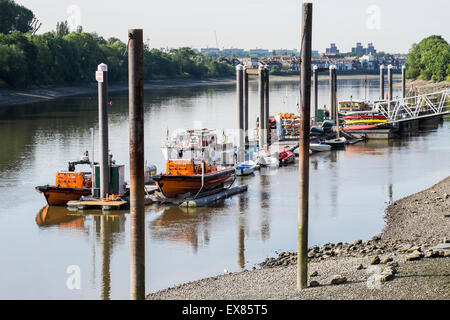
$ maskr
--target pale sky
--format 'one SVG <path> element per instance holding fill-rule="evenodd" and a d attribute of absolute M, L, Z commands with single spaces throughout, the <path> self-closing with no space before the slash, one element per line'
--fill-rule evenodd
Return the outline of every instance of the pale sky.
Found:
<path fill-rule="evenodd" d="M 96 32 L 105 38 L 116 37 L 125 42 L 128 28 L 144 28 L 144 39 L 150 39 L 150 45 L 155 48 L 188 46 L 196 48 L 205 47 L 217 47 L 215 33 L 220 48 L 263 48 L 267 49 L 286 48 L 291 49 L 300 47 L 301 6 L 302 0 L 228 0 L 224 1 L 210 0 L 129 0 L 125 1 L 99 0 L 17 0 L 17 2 L 31 9 L 43 24 L 38 33 L 54 30 L 57 22 L 67 20 L 73 25 L 80 23 L 86 32 Z M 313 37 L 313 49 L 323 52 L 333 41 L 341 52 L 348 52 L 359 41 L 365 46 L 372 41 L 377 50 L 393 53 L 407 53 L 413 43 L 433 34 L 438 34 L 450 42 L 450 0 L 341 0 L 313 0 Z"/>

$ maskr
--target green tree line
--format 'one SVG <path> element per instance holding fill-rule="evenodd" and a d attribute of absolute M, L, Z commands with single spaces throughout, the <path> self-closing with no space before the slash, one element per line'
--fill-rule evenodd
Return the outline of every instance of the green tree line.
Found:
<path fill-rule="evenodd" d="M 88 82 L 93 81 L 98 64 L 105 63 L 109 66 L 109 81 L 126 81 L 128 76 L 128 67 L 127 44 L 116 38 L 105 39 L 95 33 L 85 33 L 80 26 L 75 32 L 70 32 L 67 22 L 58 23 L 55 31 L 37 35 L 30 33 L 30 24 L 35 15 L 29 10 L 16 4 L 10 0 L 0 0 L 0 85 L 12 87 L 24 87 L 32 85 L 64 84 Z M 144 51 L 144 76 L 145 80 L 185 77 L 199 78 L 232 75 L 235 69 L 229 64 L 196 54 L 191 48 L 185 48 L 173 49 L 167 52 L 149 48 L 146 44 Z"/>
<path fill-rule="evenodd" d="M 422 40 L 417 44 L 413 44 L 412 48 L 410 49 L 406 63 L 407 70 L 405 75 L 409 78 L 415 79 L 419 78 L 425 80 L 431 80 L 435 82 L 446 80 L 444 79 L 450 80 L 450 46 L 445 39 L 437 35 L 433 35 Z"/>

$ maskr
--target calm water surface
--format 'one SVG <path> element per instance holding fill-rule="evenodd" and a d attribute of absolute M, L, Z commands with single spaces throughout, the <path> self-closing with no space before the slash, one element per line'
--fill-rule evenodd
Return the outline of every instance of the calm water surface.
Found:
<path fill-rule="evenodd" d="M 97 128 L 97 97 L 78 97 L 50 102 L 0 109 L 0 299 L 129 299 L 129 212 L 116 212 L 106 216 L 94 211 L 84 215 L 73 213 L 64 208 L 46 208 L 43 196 L 34 190 L 35 186 L 54 182 L 55 171 L 67 168 L 67 162 L 75 160 L 86 150 L 91 150 L 90 127 Z M 296 250 L 297 236 L 297 165 L 280 169 L 274 174 L 252 176 L 238 180 L 238 184 L 249 184 L 248 192 L 231 198 L 206 209 L 191 209 L 148 207 L 146 211 L 146 291 L 152 292 L 177 284 L 223 273 L 224 269 L 233 272 L 252 267 L 277 251 Z M 311 155 L 309 245 L 369 238 L 383 229 L 383 213 L 387 203 L 428 187 L 450 174 L 450 121 L 445 121 L 438 126 L 409 139 L 365 143 L 349 146 L 345 150 Z M 148 162 L 164 168 L 163 157 L 159 147 L 167 129 L 186 128 L 195 126 L 230 129 L 235 127 L 235 87 L 231 85 L 151 91 L 145 94 L 145 157 Z M 117 162 L 128 166 L 128 95 L 112 94 L 113 106 L 109 108 L 110 149 Z M 272 112 L 297 112 L 298 83 L 294 81 L 272 82 L 270 106 Z M 378 80 L 370 79 L 366 88 L 364 78 L 339 81 L 339 99 L 360 98 L 376 99 L 378 95 Z M 81 274 L 81 289 L 69 290 L 66 283 L 70 275 L 67 271 L 69 266 L 79 266 Z M 257 86 L 252 82 L 250 97 L 250 126 L 254 126 L 257 114 Z M 320 80 L 319 105 L 328 104 L 328 78 Z"/>

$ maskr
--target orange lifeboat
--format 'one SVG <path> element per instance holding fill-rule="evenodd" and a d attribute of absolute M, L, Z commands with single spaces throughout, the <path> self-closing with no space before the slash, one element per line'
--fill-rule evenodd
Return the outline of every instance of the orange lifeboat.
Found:
<path fill-rule="evenodd" d="M 164 174 L 156 175 L 152 177 L 162 194 L 168 198 L 175 198 L 180 195 L 187 194 L 192 194 L 194 195 L 200 192 L 205 192 L 223 186 L 234 178 L 235 170 L 234 168 L 229 168 L 218 170 L 216 166 L 212 165 L 208 165 L 204 160 L 199 163 L 195 163 L 192 159 L 171 159 L 166 162 L 166 173 Z"/>
<path fill-rule="evenodd" d="M 81 196 L 91 195 L 92 179 L 91 173 L 81 172 L 75 172 L 75 165 L 80 164 L 90 164 L 89 160 L 80 160 L 82 161 L 70 162 L 68 171 L 60 171 L 56 173 L 55 185 L 48 185 L 38 186 L 34 189 L 43 194 L 49 206 L 66 205 L 68 201 L 80 199 Z"/>

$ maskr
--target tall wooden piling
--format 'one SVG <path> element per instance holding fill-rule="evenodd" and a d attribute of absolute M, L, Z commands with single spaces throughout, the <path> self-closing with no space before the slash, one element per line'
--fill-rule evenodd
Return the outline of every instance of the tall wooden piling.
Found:
<path fill-rule="evenodd" d="M 94 155 L 95 143 L 94 132 L 94 128 L 91 128 L 91 148 L 92 146 L 90 159 L 91 165 L 91 178 L 92 182 L 91 187 L 91 192 L 92 196 L 94 196 L 95 184 L 95 165 L 94 167 L 95 159 Z"/>
<path fill-rule="evenodd" d="M 269 91 L 270 93 L 269 84 L 269 69 L 267 65 L 264 70 L 264 122 L 264 134 L 265 132 L 264 139 L 264 144 L 267 149 L 268 144 L 269 126 L 270 109 L 269 108 Z"/>
<path fill-rule="evenodd" d="M 384 79 L 384 65 L 380 65 L 379 81 L 380 83 L 380 100 L 384 100 L 385 99 L 384 92 L 384 86 L 385 88 Z"/>
<path fill-rule="evenodd" d="M 259 147 L 261 150 L 264 146 L 263 124 L 263 120 L 265 116 L 265 105 L 264 98 L 265 100 L 264 81 L 265 80 L 264 73 L 264 68 L 261 64 L 258 69 L 258 85 L 259 107 L 259 135 L 258 133 L 259 139 Z"/>
<path fill-rule="evenodd" d="M 248 77 L 247 68 L 244 64 L 243 75 L 243 85 L 244 105 L 244 116 L 243 114 L 244 122 L 244 140 L 245 146 L 247 146 L 249 142 L 248 138 L 249 122 L 249 110 L 248 108 L 249 96 Z"/>
<path fill-rule="evenodd" d="M 334 80 L 333 69 L 333 65 L 330 65 L 329 68 L 329 86 L 330 104 L 330 108 L 329 112 L 330 116 L 330 119 L 333 120 L 335 119 L 334 100 Z"/>
<path fill-rule="evenodd" d="M 143 71 L 143 29 L 130 29 L 128 33 L 129 42 L 128 47 L 129 77 L 129 92 L 130 152 L 130 254 L 131 258 L 130 265 L 130 298 L 134 300 L 141 300 L 145 299 L 145 231 L 144 227 L 145 219 L 144 196 L 144 112 L 143 104 L 144 102 Z"/>
<path fill-rule="evenodd" d="M 108 112 L 107 108 L 108 104 L 108 68 L 106 64 L 103 63 L 98 65 L 98 68 L 96 74 L 96 79 L 98 83 L 98 103 L 99 125 L 99 141 L 100 147 L 99 147 L 100 183 L 100 198 L 105 198 L 107 194 L 109 194 L 109 164 L 108 157 L 109 159 L 108 136 Z"/>
<path fill-rule="evenodd" d="M 318 114 L 318 70 L 317 72 L 318 68 L 316 65 L 313 68 L 313 84 L 314 106 L 314 120 L 315 124 L 317 122 Z"/>
<path fill-rule="evenodd" d="M 312 20 L 312 3 L 303 3 L 302 7 L 301 52 L 300 91 L 300 123 L 299 146 L 299 178 L 298 201 L 298 254 L 297 287 L 299 290 L 307 288 L 307 282 L 308 278 L 307 267 L 308 236 L 308 219 L 309 197 L 309 154 L 310 132 L 310 108 L 311 86 L 311 64 Z"/>
<path fill-rule="evenodd" d="M 337 88 L 337 69 L 336 65 L 334 65 L 333 72 L 334 82 L 333 80 L 334 86 L 334 106 L 336 117 L 336 123 L 338 126 L 339 121 L 338 112 L 338 105 Z"/>
<path fill-rule="evenodd" d="M 237 104 L 237 123 L 238 127 L 237 142 L 237 159 L 238 163 L 244 162 L 244 149 L 245 145 L 244 138 L 244 108 L 243 85 L 243 70 L 245 69 L 240 64 L 236 66 L 236 82 Z"/>
<path fill-rule="evenodd" d="M 337 101 L 338 101 L 337 96 L 337 70 L 335 66 L 334 68 L 333 74 L 334 78 L 334 99 L 335 97 L 334 104 L 335 108 L 336 130 L 337 138 L 340 138 L 340 134 L 339 117 L 339 107 Z M 350 106 L 352 105 L 352 101 L 351 100 Z"/>
<path fill-rule="evenodd" d="M 388 119 L 390 116 L 392 107 L 391 102 L 393 99 L 393 88 L 392 69 L 392 65 L 388 65 L 388 87 Z"/>
<path fill-rule="evenodd" d="M 405 98 L 406 96 L 406 67 L 404 64 L 402 67 L 402 98 Z"/>

